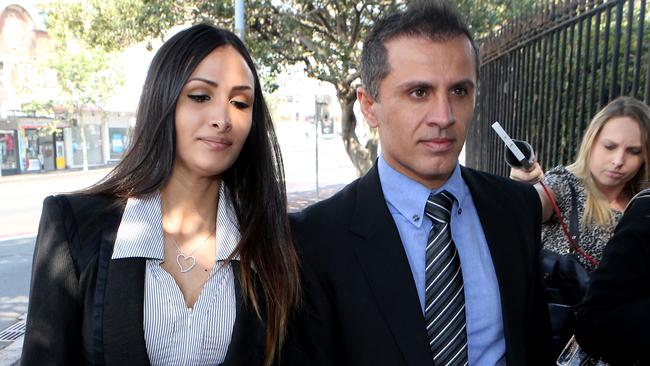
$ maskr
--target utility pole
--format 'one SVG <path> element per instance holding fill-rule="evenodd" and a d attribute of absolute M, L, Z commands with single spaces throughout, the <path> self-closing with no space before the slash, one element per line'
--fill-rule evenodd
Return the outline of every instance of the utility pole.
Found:
<path fill-rule="evenodd" d="M 235 34 L 239 36 L 243 43 L 245 40 L 245 23 L 244 10 L 245 12 L 244 5 L 244 0 L 235 0 Z"/>
<path fill-rule="evenodd" d="M 330 97 L 326 95 L 315 95 L 315 105 L 314 124 L 315 132 L 314 136 L 315 146 L 315 161 L 316 191 L 316 201 L 320 200 L 319 172 L 319 146 L 318 139 L 320 130 L 323 123 L 324 116 L 327 114 L 328 106 L 330 102 Z"/>

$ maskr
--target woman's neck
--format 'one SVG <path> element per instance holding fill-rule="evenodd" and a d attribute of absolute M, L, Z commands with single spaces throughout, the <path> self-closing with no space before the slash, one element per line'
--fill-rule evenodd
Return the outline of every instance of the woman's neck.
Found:
<path fill-rule="evenodd" d="M 168 232 L 180 236 L 192 236 L 202 232 L 214 232 L 214 226 L 216 221 L 217 207 L 219 196 L 220 180 L 214 177 L 208 178 L 193 178 L 174 171 L 168 182 L 161 190 L 161 200 L 163 219 L 163 228 Z"/>
<path fill-rule="evenodd" d="M 602 193 L 609 204 L 610 208 L 619 211 L 623 211 L 631 198 L 629 191 L 626 186 L 606 187 L 596 184 L 597 189 Z"/>

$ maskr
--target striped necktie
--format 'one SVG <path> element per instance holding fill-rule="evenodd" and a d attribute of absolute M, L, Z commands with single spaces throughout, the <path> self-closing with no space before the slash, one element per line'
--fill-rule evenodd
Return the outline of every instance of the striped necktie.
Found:
<path fill-rule="evenodd" d="M 431 194 L 428 198 L 425 210 L 426 215 L 433 221 L 433 226 L 429 234 L 426 248 L 425 287 L 425 317 L 427 333 L 434 358 L 434 365 L 464 365 L 468 363 L 464 289 L 459 256 L 451 236 L 450 223 L 451 210 L 454 198 L 449 192 L 443 191 L 437 194 Z"/>

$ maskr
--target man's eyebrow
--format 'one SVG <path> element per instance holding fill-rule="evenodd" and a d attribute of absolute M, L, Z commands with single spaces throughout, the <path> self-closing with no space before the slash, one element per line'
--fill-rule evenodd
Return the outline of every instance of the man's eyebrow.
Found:
<path fill-rule="evenodd" d="M 427 89 L 431 90 L 436 88 L 436 86 L 430 82 L 419 80 L 410 80 L 412 81 L 407 81 L 398 85 L 398 88 L 407 90 L 419 88 L 422 89 Z M 462 79 L 457 81 L 452 84 L 452 88 L 460 86 L 468 86 L 474 88 L 476 87 L 476 82 L 472 79 L 468 78 L 466 79 Z"/>
<path fill-rule="evenodd" d="M 398 85 L 399 90 L 400 89 L 404 89 L 408 90 L 417 88 L 426 89 L 433 89 L 434 85 L 428 82 L 419 80 L 410 80 L 412 81 L 407 81 Z"/>
<path fill-rule="evenodd" d="M 463 79 L 458 81 L 453 84 L 454 87 L 459 86 L 470 86 L 474 88 L 476 85 L 475 81 L 473 79 L 469 79 Z"/>

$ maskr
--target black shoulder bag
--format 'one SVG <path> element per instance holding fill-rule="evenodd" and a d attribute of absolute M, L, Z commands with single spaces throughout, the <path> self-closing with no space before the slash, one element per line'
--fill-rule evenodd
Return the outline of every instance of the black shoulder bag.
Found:
<path fill-rule="evenodd" d="M 577 304 L 581 301 L 585 294 L 589 283 L 589 274 L 578 260 L 578 255 L 596 266 L 599 262 L 588 254 L 578 245 L 580 238 L 579 222 L 576 192 L 573 186 L 569 184 L 571 196 L 571 207 L 569 227 L 565 223 L 559 208 L 556 202 L 546 186 L 541 183 L 554 209 L 555 214 L 569 243 L 572 252 L 568 254 L 560 254 L 546 249 L 542 249 L 541 263 L 546 299 L 548 305 L 553 337 L 553 345 L 556 356 L 572 337 L 575 326 L 575 313 Z"/>

